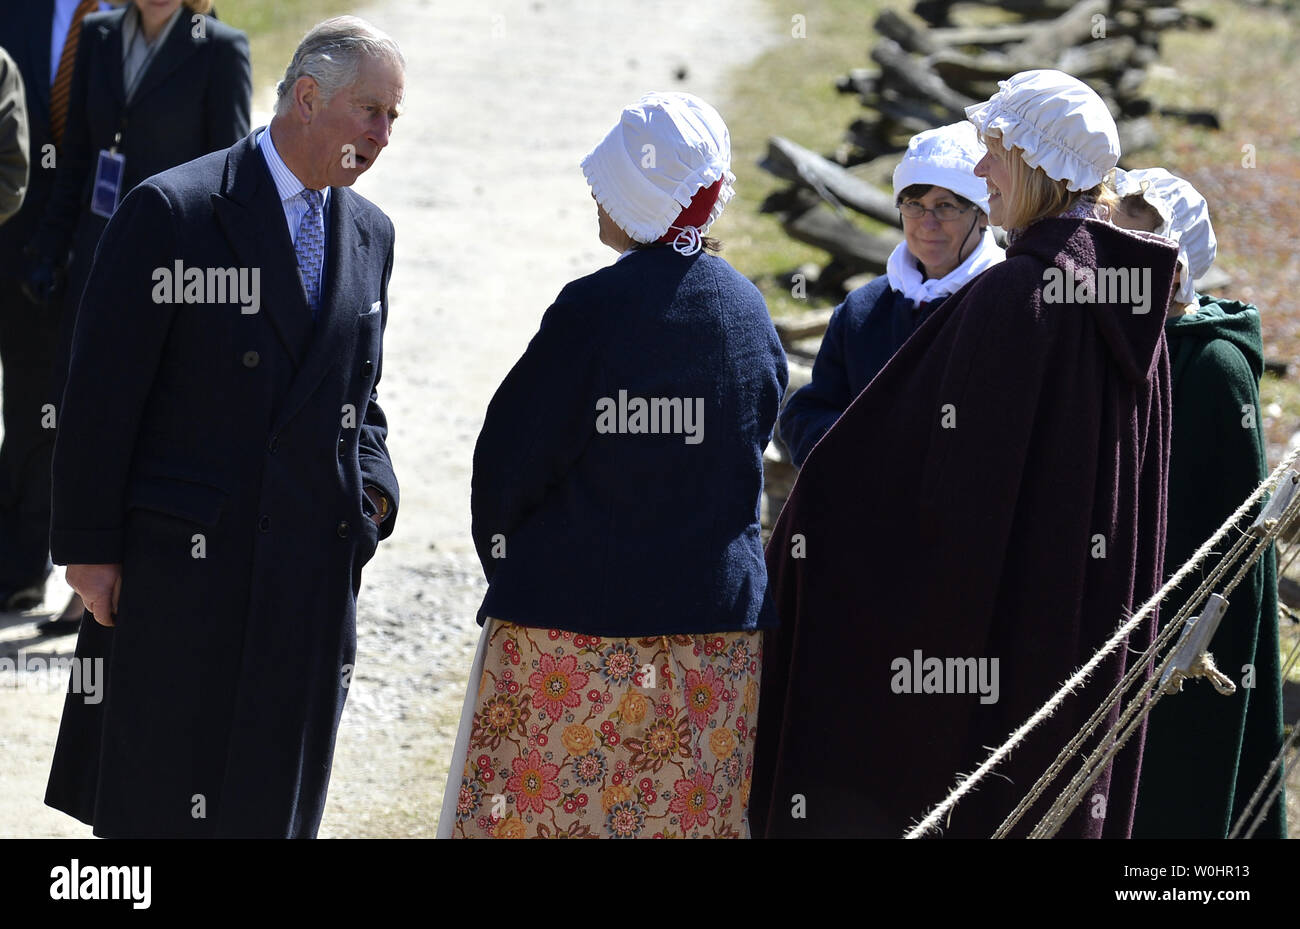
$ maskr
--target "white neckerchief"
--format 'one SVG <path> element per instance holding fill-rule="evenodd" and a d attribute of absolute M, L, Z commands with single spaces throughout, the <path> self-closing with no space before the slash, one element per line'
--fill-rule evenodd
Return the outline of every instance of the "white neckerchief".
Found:
<path fill-rule="evenodd" d="M 973 278 L 994 265 L 1004 260 L 1005 252 L 996 242 L 990 229 L 986 227 L 977 247 L 957 268 L 942 278 L 923 279 L 915 258 L 907 247 L 906 242 L 900 242 L 888 258 L 886 271 L 890 286 L 915 304 L 929 302 L 955 292 Z"/>

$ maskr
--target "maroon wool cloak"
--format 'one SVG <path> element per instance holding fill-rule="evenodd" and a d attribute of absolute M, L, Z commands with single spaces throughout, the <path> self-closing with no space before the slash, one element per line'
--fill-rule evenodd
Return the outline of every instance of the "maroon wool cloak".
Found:
<path fill-rule="evenodd" d="M 1163 239 L 1122 231 L 1102 221 L 1055 218 L 1032 224 L 1007 252 L 1007 258 L 945 301 L 861 394 L 809 455 L 766 551 L 772 594 L 783 624 L 766 646 L 750 815 L 755 837 L 900 836 L 1040 706 L 1161 583 L 1171 414 L 1169 362 L 1163 333 L 1177 251 Z M 950 836 L 989 837 L 1123 673 L 1131 658 L 1121 649 L 1089 681 L 955 808 L 943 831 Z M 1128 837 L 1143 730 L 1136 734 L 1059 834 L 1077 837 Z M 1150 269 L 1145 314 L 1126 302 L 1045 302 L 1045 272 L 1052 267 Z M 900 659 L 925 667 L 929 659 L 998 659 L 997 701 L 969 680 L 966 693 L 908 693 L 920 672 L 901 673 Z M 1130 636 L 1129 647 L 1146 648 L 1156 633 L 1155 616 Z M 1012 834 L 1024 835 L 1057 793 L 1052 790 Z M 1062 789 L 1077 764 L 1055 782 Z"/>

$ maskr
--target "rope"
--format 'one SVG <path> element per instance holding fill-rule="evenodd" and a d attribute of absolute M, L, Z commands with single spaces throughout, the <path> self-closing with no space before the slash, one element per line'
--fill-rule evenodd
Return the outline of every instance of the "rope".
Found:
<path fill-rule="evenodd" d="M 1059 754 L 1053 763 L 1034 785 L 1026 796 L 994 833 L 993 838 L 1005 838 L 1010 830 L 1046 790 L 1047 786 L 1052 782 L 1095 728 L 1102 717 L 1106 715 L 1120 698 L 1145 672 L 1145 663 L 1135 661 L 1103 702 Z M 1226 571 L 1226 565 L 1231 563 L 1249 543 L 1249 536 L 1244 535 L 1220 561 L 1220 566 L 1206 577 L 1157 637 L 1151 648 L 1157 651 L 1169 643 L 1180 631 L 1190 613 L 1196 608 L 1197 602 L 1209 592 Z M 1162 674 L 1164 666 L 1156 670 Z"/>
<path fill-rule="evenodd" d="M 1280 568 L 1277 576 L 1282 577 L 1295 561 L 1297 556 L 1300 555 L 1300 545 L 1297 545 L 1295 551 L 1290 553 L 1287 563 Z"/>
<path fill-rule="evenodd" d="M 1300 735 L 1300 724 L 1297 724 L 1271 765 L 1253 796 L 1229 835 L 1229 839 L 1236 839 L 1240 830 L 1244 819 L 1257 800 L 1265 785 L 1280 765 L 1282 760 Z M 1291 761 L 1255 817 L 1245 838 L 1251 838 L 1264 818 L 1269 807 L 1281 790 L 1300 757 L 1300 751 Z"/>
<path fill-rule="evenodd" d="M 1190 574 L 1236 524 L 1279 479 L 1300 455 L 1300 446 L 1290 453 L 1221 526 L 1163 586 L 1130 618 L 1121 625 L 1106 643 L 1080 668 L 1023 724 L 1011 734 L 1003 744 L 993 751 L 977 769 L 968 775 L 938 804 L 934 807 L 906 834 L 905 838 L 919 838 L 938 827 L 947 813 L 1022 742 L 1027 735 L 1055 711 L 1066 698 L 1084 683 L 1101 662 L 1127 640 L 1128 635 L 1153 612 L 1161 601 Z M 1270 537 L 1275 534 L 1285 520 L 1279 520 L 1265 536 Z"/>
<path fill-rule="evenodd" d="M 1176 652 L 1172 649 L 1154 674 L 1128 705 L 1115 725 L 1109 730 L 1086 760 L 1083 766 L 1031 833 L 1031 837 L 1050 837 L 1058 832 L 1065 820 L 1082 800 L 1084 795 L 1128 739 L 1146 719 L 1166 690 L 1161 690 L 1148 700 Z M 1267 527 L 1250 559 L 1240 567 L 1221 595 L 1226 599 L 1261 557 L 1268 544 L 1287 527 L 1300 511 L 1300 498 L 1295 498 L 1283 515 Z M 1121 734 L 1117 742 L 1108 743 L 1107 739 L 1113 739 L 1117 730 L 1132 717 L 1140 705 L 1141 710 Z M 1140 666 L 1155 652 L 1154 643 L 1136 664 Z M 1232 562 L 1224 558 L 1215 574 L 1221 575 Z M 1208 676 L 1207 669 L 1202 662 L 1202 676 Z"/>
<path fill-rule="evenodd" d="M 1297 721 L 1288 740 L 1284 743 L 1261 779 L 1252 795 L 1240 814 L 1228 838 L 1233 840 L 1238 836 L 1245 821 L 1260 798 L 1266 786 L 1282 762 L 1287 752 L 1300 735 L 1300 721 Z M 1262 821 L 1264 811 L 1268 809 L 1289 774 L 1290 766 L 1287 772 L 1280 780 L 1278 785 L 1270 794 L 1268 799 L 1263 805 L 1260 815 L 1253 821 L 1246 838 L 1250 838 Z M 1300 639 L 1298 639 L 1291 651 L 1282 669 L 1280 677 L 1283 681 L 1300 655 Z"/>
<path fill-rule="evenodd" d="M 1050 837 L 1058 831 L 1092 785 L 1098 779 L 1127 740 L 1145 721 L 1165 692 L 1159 689 L 1159 683 L 1175 656 L 1177 649 L 1171 649 L 1159 666 L 1129 702 L 1116 722 L 1102 738 L 1082 766 L 1030 834 L 1031 839 Z M 1257 546 L 1254 554 L 1223 591 L 1225 600 L 1247 571 L 1256 563 L 1271 539 L 1271 533 L 1266 533 Z M 1140 669 L 1156 654 L 1154 642 L 1135 663 Z M 1119 738 L 1114 742 L 1116 731 L 1124 727 Z"/>
<path fill-rule="evenodd" d="M 1185 680 L 1199 677 L 1208 679 L 1220 695 L 1231 696 L 1237 691 L 1233 680 L 1220 672 L 1215 664 L 1211 653 L 1203 652 L 1195 658 L 1186 672 L 1174 668 L 1169 680 L 1160 690 L 1161 695 L 1181 692 L 1182 685 Z"/>
<path fill-rule="evenodd" d="M 1300 639 L 1299 637 L 1293 646 L 1288 658 L 1283 667 L 1280 676 L 1284 681 L 1298 658 L 1300 658 Z"/>

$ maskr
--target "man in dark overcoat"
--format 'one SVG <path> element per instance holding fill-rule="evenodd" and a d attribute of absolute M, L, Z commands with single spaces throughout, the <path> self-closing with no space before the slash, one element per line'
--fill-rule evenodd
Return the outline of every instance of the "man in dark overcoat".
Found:
<path fill-rule="evenodd" d="M 355 608 L 362 568 L 393 529 L 399 491 L 386 445 L 387 421 L 377 401 L 393 254 L 393 226 L 383 212 L 348 188 L 386 146 L 403 92 L 404 66 L 397 44 L 359 19 L 344 16 L 318 25 L 304 38 L 287 70 L 271 125 L 231 147 L 152 177 L 128 195 L 105 231 L 78 315 L 54 458 L 51 551 L 86 604 L 76 657 L 104 661 L 103 699 L 96 702 L 69 688 L 45 802 L 93 825 L 97 836 L 314 837 L 322 817 L 337 729 L 355 658 Z"/>

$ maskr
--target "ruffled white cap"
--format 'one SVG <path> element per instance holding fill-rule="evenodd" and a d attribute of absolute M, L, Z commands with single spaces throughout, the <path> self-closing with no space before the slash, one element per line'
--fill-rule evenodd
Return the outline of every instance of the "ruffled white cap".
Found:
<path fill-rule="evenodd" d="M 895 198 L 910 185 L 921 184 L 945 188 L 975 203 L 987 214 L 989 210 L 987 183 L 973 174 L 976 164 L 985 156 L 986 148 L 979 140 L 975 127 L 969 122 L 960 122 L 917 133 L 911 138 L 904 156 L 893 173 L 893 185 Z"/>
<path fill-rule="evenodd" d="M 966 108 L 967 117 L 985 139 L 992 132 L 1000 133 L 1004 146 L 1021 148 L 1028 166 L 1042 168 L 1052 179 L 1065 182 L 1071 191 L 1087 190 L 1101 183 L 1118 162 L 1121 152 L 1116 124 L 1102 99 L 1082 81 L 1058 70 L 1033 70 L 1019 73 L 999 83 L 1000 90 L 983 103 Z"/>
<path fill-rule="evenodd" d="M 698 229 L 704 234 L 734 195 L 729 132 L 719 113 L 705 101 L 684 92 L 649 93 L 623 110 L 620 121 L 580 164 L 598 203 L 634 241 L 646 243 L 660 239 L 700 189 L 722 179 L 719 194 L 707 222 Z"/>
<path fill-rule="evenodd" d="M 1217 255 L 1217 241 L 1211 224 L 1207 201 L 1189 182 L 1172 174 L 1163 168 L 1150 168 L 1125 172 L 1117 169 L 1115 177 L 1116 192 L 1122 197 L 1138 194 L 1160 214 L 1163 223 L 1155 232 L 1174 241 L 1179 247 L 1178 263 L 1182 271 L 1181 280 L 1174 298 L 1179 303 L 1188 304 L 1194 301 L 1194 282 L 1208 272 Z"/>

